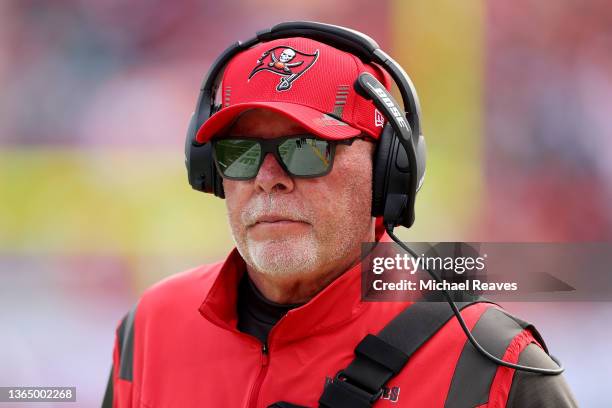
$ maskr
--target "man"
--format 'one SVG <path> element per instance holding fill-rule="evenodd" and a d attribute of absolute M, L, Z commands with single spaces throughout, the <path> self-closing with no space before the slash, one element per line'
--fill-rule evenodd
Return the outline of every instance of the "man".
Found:
<path fill-rule="evenodd" d="M 366 335 L 377 333 L 402 311 L 413 306 L 408 302 L 362 302 L 360 295 L 361 243 L 390 241 L 380 221 L 372 217 L 373 157 L 385 123 L 372 103 L 356 93 L 352 86 L 360 72 L 370 72 L 389 90 L 391 82 L 387 73 L 374 64 L 364 64 L 357 56 L 309 38 L 290 37 L 257 44 L 233 57 L 224 69 L 221 86 L 223 107 L 197 130 L 198 142 L 212 142 L 216 169 L 221 175 L 228 217 L 236 247 L 223 262 L 202 266 L 170 277 L 150 288 L 118 326 L 111 377 L 104 403 L 118 407 L 271 407 L 315 407 L 326 386 L 343 381 L 337 374 L 355 359 L 354 349 Z M 576 405 L 562 377 L 520 373 L 494 365 L 473 352 L 455 318 L 450 320 L 415 352 L 404 367 L 379 390 L 367 395 L 374 407 L 399 406 L 465 406 L 559 407 Z M 536 335 L 504 318 L 497 307 L 484 302 L 466 307 L 461 313 L 470 327 L 490 335 L 495 346 L 500 332 L 508 337 L 501 350 L 506 361 L 546 368 L 557 367 L 541 348 Z M 486 367 L 487 377 L 470 371 L 470 357 Z"/>

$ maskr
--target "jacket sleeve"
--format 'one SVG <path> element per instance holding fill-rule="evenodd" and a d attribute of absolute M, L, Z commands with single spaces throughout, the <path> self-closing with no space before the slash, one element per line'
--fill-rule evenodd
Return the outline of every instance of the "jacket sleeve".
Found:
<path fill-rule="evenodd" d="M 521 407 L 522 408 L 570 408 L 577 407 L 578 405 L 567 383 L 562 375 L 551 376 L 547 375 L 542 375 L 516 370 L 514 376 L 507 404 L 507 408 Z M 556 368 L 557 366 L 546 353 L 537 344 L 531 343 L 520 353 L 519 364 L 537 367 L 550 368 Z"/>
<path fill-rule="evenodd" d="M 112 408 L 113 404 L 113 381 L 114 363 L 111 367 L 107 384 L 101 407 L 104 408 Z"/>
<path fill-rule="evenodd" d="M 131 311 L 124 316 L 116 330 L 113 351 L 113 361 L 109 376 L 105 394 L 102 403 L 102 408 L 132 408 L 133 355 L 134 329 L 134 320 L 136 309 L 134 306 Z"/>

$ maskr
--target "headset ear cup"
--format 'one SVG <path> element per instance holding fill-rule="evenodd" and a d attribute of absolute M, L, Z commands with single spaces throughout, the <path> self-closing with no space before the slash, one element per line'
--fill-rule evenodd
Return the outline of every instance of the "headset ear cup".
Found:
<path fill-rule="evenodd" d="M 225 198 L 222 179 L 214 163 L 212 144 L 208 143 L 202 145 L 194 144 L 196 133 L 196 116 L 194 112 L 191 117 L 186 137 L 185 146 L 185 163 L 190 185 L 196 190 L 208 193 L 213 193 L 216 197 Z"/>
<path fill-rule="evenodd" d="M 372 190 L 372 216 L 377 217 L 383 215 L 384 209 L 385 195 L 388 180 L 387 176 L 391 147 L 394 136 L 394 131 L 391 125 L 387 123 L 384 128 L 378 141 L 374 155 L 373 166 L 373 174 L 372 179 L 373 183 Z"/>
<path fill-rule="evenodd" d="M 212 143 L 205 143 L 206 149 L 202 159 L 203 168 L 205 169 L 205 184 L 206 192 L 212 193 L 216 196 L 220 198 L 224 198 L 223 180 L 215 165 L 213 152 Z"/>
<path fill-rule="evenodd" d="M 215 181 L 215 185 L 214 194 L 218 197 L 224 199 L 225 197 L 223 184 L 223 180 L 216 167 L 213 162 L 213 177 Z"/>
<path fill-rule="evenodd" d="M 195 113 L 192 113 L 189 123 L 186 135 L 185 146 L 185 162 L 186 168 L 188 175 L 188 179 L 191 184 L 191 165 L 190 161 L 192 141 L 193 135 L 193 130 L 195 126 Z"/>

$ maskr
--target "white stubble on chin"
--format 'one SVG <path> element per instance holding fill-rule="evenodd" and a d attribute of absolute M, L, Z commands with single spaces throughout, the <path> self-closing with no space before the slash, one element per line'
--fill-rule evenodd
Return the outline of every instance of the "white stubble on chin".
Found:
<path fill-rule="evenodd" d="M 260 241 L 247 238 L 246 242 L 246 246 L 248 253 L 246 257 L 242 256 L 258 272 L 272 276 L 285 276 L 296 275 L 310 272 L 316 269 L 319 256 L 318 244 L 311 233 L 308 233 L 279 240 L 268 240 Z"/>
<path fill-rule="evenodd" d="M 271 195 L 258 197 L 246 208 L 241 211 L 240 219 L 235 222 L 240 225 L 232 225 L 232 233 L 236 246 L 246 263 L 260 273 L 272 276 L 284 276 L 296 275 L 309 272 L 317 268 L 320 255 L 320 245 L 311 224 L 308 231 L 297 234 L 292 234 L 282 238 L 256 240 L 249 236 L 248 228 L 244 229 L 245 225 L 249 225 L 260 215 L 273 212 L 309 223 L 314 219 L 313 213 L 304 207 L 291 205 L 280 199 L 276 199 Z M 242 230 L 242 234 L 235 234 Z"/>

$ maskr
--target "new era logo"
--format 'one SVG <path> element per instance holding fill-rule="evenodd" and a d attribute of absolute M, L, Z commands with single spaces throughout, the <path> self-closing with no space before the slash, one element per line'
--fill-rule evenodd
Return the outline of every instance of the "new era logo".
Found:
<path fill-rule="evenodd" d="M 377 127 L 384 127 L 385 118 L 384 117 L 381 113 L 381 112 L 376 109 L 375 110 L 375 116 L 374 120 L 376 128 Z"/>

